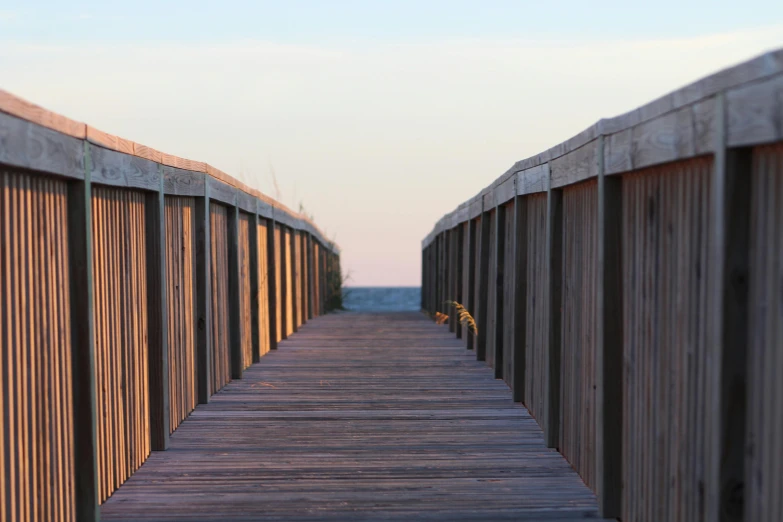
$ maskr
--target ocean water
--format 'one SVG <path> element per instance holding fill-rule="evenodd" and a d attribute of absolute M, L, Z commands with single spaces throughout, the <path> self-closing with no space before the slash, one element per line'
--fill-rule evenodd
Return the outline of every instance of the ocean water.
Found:
<path fill-rule="evenodd" d="M 421 307 L 421 287 L 344 287 L 343 292 L 343 306 L 350 311 L 371 312 L 392 311 L 419 311 Z"/>

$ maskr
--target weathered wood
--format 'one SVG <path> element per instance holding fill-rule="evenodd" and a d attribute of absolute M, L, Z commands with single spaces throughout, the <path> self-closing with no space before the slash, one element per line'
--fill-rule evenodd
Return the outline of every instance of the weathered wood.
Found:
<path fill-rule="evenodd" d="M 242 331 L 244 325 L 241 320 L 240 283 L 239 236 L 239 210 L 238 206 L 228 207 L 228 218 L 227 222 L 228 228 L 227 242 L 228 252 L 228 280 L 229 328 L 231 371 L 231 379 L 242 379 L 243 368 Z"/>
<path fill-rule="evenodd" d="M 286 227 L 279 225 L 279 266 L 280 278 L 279 301 L 280 306 L 279 310 L 281 330 L 278 333 L 278 338 L 282 340 L 287 339 L 288 335 L 288 329 L 287 327 L 290 313 L 288 305 L 289 299 L 288 295 L 289 291 L 287 281 L 289 276 L 290 268 L 288 261 L 289 257 L 288 253 L 290 246 L 288 241 L 286 241 Z"/>
<path fill-rule="evenodd" d="M 277 266 L 279 255 L 275 248 L 275 233 L 277 226 L 274 218 L 267 221 L 267 280 L 269 311 L 269 316 L 267 325 L 269 340 L 269 346 L 270 350 L 276 350 L 278 346 L 277 340 L 278 336 L 277 326 L 280 309 L 279 303 L 277 300 Z"/>
<path fill-rule="evenodd" d="M 453 228 L 447 231 L 448 243 L 448 268 L 447 272 L 448 276 L 448 295 L 447 299 L 451 301 L 456 301 L 456 286 L 457 281 L 456 276 L 456 229 Z M 446 309 L 449 316 L 448 325 L 449 331 L 456 334 L 457 328 L 457 320 L 456 307 L 450 304 Z"/>
<path fill-rule="evenodd" d="M 478 272 L 478 292 L 475 306 L 478 311 L 478 316 L 477 320 L 478 328 L 478 332 L 476 346 L 476 359 L 483 362 L 486 358 L 486 353 L 488 340 L 487 337 L 487 329 L 489 321 L 487 320 L 488 304 L 489 268 L 490 246 L 490 215 L 489 210 L 481 213 L 480 219 L 481 233 L 479 240 L 479 260 L 477 268 Z"/>
<path fill-rule="evenodd" d="M 236 204 L 237 190 L 227 183 L 211 177 L 206 178 L 206 183 L 209 188 L 210 199 L 221 202 L 229 206 L 233 206 Z"/>
<path fill-rule="evenodd" d="M 750 208 L 752 213 L 749 254 L 750 264 L 748 325 L 747 426 L 746 442 L 747 476 L 744 493 L 745 520 L 771 522 L 783 519 L 783 483 L 780 472 L 783 467 L 783 441 L 779 429 L 783 424 L 783 383 L 780 378 L 783 373 L 783 358 L 779 349 L 783 344 L 783 303 L 778 299 L 780 287 L 769 283 L 783 280 L 783 233 L 780 224 L 783 220 L 783 141 L 773 145 L 754 147 L 750 183 L 752 194 Z M 768 248 L 774 244 L 779 248 Z"/>
<path fill-rule="evenodd" d="M 60 175 L 75 179 L 84 179 L 85 174 L 84 153 L 85 142 L 81 140 L 4 113 L 0 112 L 0 164 Z M 0 89 L 0 99 L 4 92 Z"/>
<path fill-rule="evenodd" d="M 468 231 L 468 290 L 467 303 L 466 307 L 469 313 L 476 314 L 476 303 L 478 302 L 476 293 L 477 269 L 477 265 L 476 260 L 477 256 L 477 252 L 480 248 L 477 241 L 477 234 L 478 224 L 476 219 L 469 220 Z M 476 339 L 476 333 L 468 332 L 466 347 L 469 351 L 475 349 Z"/>
<path fill-rule="evenodd" d="M 598 231 L 597 333 L 595 361 L 596 367 L 596 416 L 595 420 L 596 460 L 595 467 L 596 487 L 601 515 L 610 518 L 619 518 L 621 514 L 623 471 L 622 460 L 623 404 L 623 313 L 622 290 L 622 196 L 621 177 L 606 177 L 602 161 L 599 165 L 598 188 Z"/>
<path fill-rule="evenodd" d="M 258 227 L 259 229 L 259 214 L 253 213 L 250 218 L 250 232 L 248 236 L 249 243 L 248 246 L 250 254 L 249 275 L 250 287 L 245 290 L 250 292 L 251 326 L 252 362 L 255 363 L 259 361 L 262 354 L 261 345 L 262 326 L 260 316 L 261 284 L 259 280 L 260 268 Z"/>
<path fill-rule="evenodd" d="M 495 378 L 499 379 L 503 379 L 504 359 L 504 290 L 505 280 L 504 280 L 506 241 L 506 209 L 504 205 L 498 205 L 495 209 L 495 254 L 494 258 L 495 262 L 495 281 L 489 284 L 495 284 L 495 303 L 494 312 L 495 316 L 494 363 Z"/>
<path fill-rule="evenodd" d="M 456 293 L 455 300 L 464 306 L 464 287 L 463 283 L 464 279 L 464 234 L 465 228 L 463 224 L 459 224 L 457 232 L 456 255 L 456 276 L 455 274 Z M 463 328 L 460 324 L 456 324 L 456 338 L 461 339 L 463 335 Z M 455 312 L 455 323 L 458 323 L 459 319 Z"/>
<path fill-rule="evenodd" d="M 143 468 L 102 507 L 103 520 L 170 520 L 247 521 L 251 520 L 406 521 L 552 520 L 573 522 L 596 516 L 596 499 L 561 456 L 544 446 L 540 428 L 521 405 L 512 403 L 510 392 L 449 333 L 417 313 L 392 314 L 334 314 L 313 320 L 246 372 L 245 380 L 232 382 L 206 406 L 200 406 L 172 437 L 172 451 L 153 454 Z M 351 371 L 346 371 L 345 361 L 351 361 Z"/>
<path fill-rule="evenodd" d="M 167 195 L 194 196 L 204 197 L 205 189 L 206 179 L 204 173 L 183 170 L 167 166 L 162 167 L 164 183 L 164 190 Z"/>
<path fill-rule="evenodd" d="M 745 462 L 746 446 L 748 303 L 750 217 L 752 154 L 750 149 L 726 149 L 726 126 L 723 97 L 719 96 L 717 106 L 714 164 L 712 174 L 712 190 L 709 249 L 710 255 L 708 325 L 708 359 L 713 363 L 708 370 L 706 414 L 707 427 L 705 485 L 706 499 L 705 520 L 744 521 Z"/>
<path fill-rule="evenodd" d="M 198 403 L 205 404 L 209 402 L 210 395 L 212 347 L 212 328 L 211 258 L 210 203 L 209 184 L 206 184 L 204 197 L 196 198 L 196 227 L 195 231 L 196 247 L 196 343 Z"/>
<path fill-rule="evenodd" d="M 513 363 L 513 380 L 512 397 L 515 402 L 522 402 L 524 399 L 526 363 L 527 321 L 526 305 L 527 299 L 527 253 L 528 243 L 527 232 L 528 228 L 527 219 L 527 199 L 523 196 L 516 196 L 514 206 L 514 242 L 508 247 L 514 249 L 514 299 L 513 348 L 514 352 Z"/>
<path fill-rule="evenodd" d="M 553 188 L 550 184 L 547 194 L 547 216 L 546 237 L 548 265 L 547 275 L 548 307 L 548 347 L 546 357 L 546 371 L 545 376 L 547 383 L 546 390 L 545 439 L 548 447 L 556 447 L 558 442 L 560 429 L 560 407 L 561 324 L 562 246 L 562 190 Z"/>
<path fill-rule="evenodd" d="M 92 156 L 92 184 L 98 184 L 158 191 L 161 184 L 161 168 L 159 164 L 145 159 L 96 146 L 91 146 Z"/>
<path fill-rule="evenodd" d="M 163 187 L 163 177 L 161 172 L 158 178 L 158 191 L 146 193 L 145 210 L 145 230 L 147 258 L 147 291 L 149 370 L 150 423 L 151 433 L 151 450 L 160 451 L 168 448 L 170 427 L 169 365 L 168 320 L 166 254 L 165 198 Z"/>
<path fill-rule="evenodd" d="M 297 252 L 298 252 L 297 243 L 297 232 L 291 228 L 289 236 L 290 266 L 291 281 L 290 285 L 291 293 L 292 331 L 297 333 L 300 322 L 300 313 L 299 302 L 300 298 L 298 285 L 298 281 L 300 277 Z"/>

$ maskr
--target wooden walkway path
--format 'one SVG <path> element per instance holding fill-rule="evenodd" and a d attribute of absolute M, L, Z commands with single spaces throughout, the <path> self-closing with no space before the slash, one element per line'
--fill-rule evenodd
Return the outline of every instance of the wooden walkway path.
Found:
<path fill-rule="evenodd" d="M 171 437 L 171 450 L 155 453 L 102 507 L 102 519 L 116 521 L 147 520 L 250 521 L 260 520 L 399 521 L 578 520 L 597 516 L 596 499 L 560 454 L 544 446 L 542 432 L 523 406 L 512 402 L 509 388 L 442 326 L 437 326 L 419 313 L 363 314 L 345 313 L 315 319 L 248 370 L 242 380 L 232 382 L 203 406 L 199 406 Z"/>

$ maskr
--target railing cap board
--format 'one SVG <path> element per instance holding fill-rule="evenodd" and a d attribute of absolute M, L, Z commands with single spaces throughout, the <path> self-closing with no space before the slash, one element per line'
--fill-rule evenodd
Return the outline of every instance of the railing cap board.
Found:
<path fill-rule="evenodd" d="M 549 178 L 549 163 L 545 163 L 517 173 L 516 191 L 518 195 L 524 195 L 541 192 L 546 192 L 547 188 L 547 181 Z"/>
<path fill-rule="evenodd" d="M 171 195 L 204 196 L 205 179 L 210 185 L 210 197 L 229 205 L 237 204 L 244 210 L 252 213 L 256 207 L 264 217 L 271 217 L 272 206 L 276 209 L 278 218 L 283 218 L 289 226 L 298 229 L 307 226 L 324 246 L 332 245 L 323 235 L 314 223 L 264 194 L 208 164 L 168 154 L 124 138 L 113 135 L 48 110 L 0 89 L 0 163 L 77 179 L 84 179 L 84 142 L 89 142 L 92 159 L 92 174 L 94 183 L 159 191 L 160 173 L 163 172 L 164 192 Z M 339 251 L 334 244 L 333 252 Z M 251 198 L 258 198 L 254 204 Z"/>
<path fill-rule="evenodd" d="M 206 174 L 200 172 L 190 171 L 168 166 L 162 166 L 164 181 L 164 193 L 168 195 L 187 196 L 204 196 Z"/>
<path fill-rule="evenodd" d="M 469 220 L 470 202 L 463 202 L 463 203 L 459 205 L 457 215 L 457 224 L 463 223 Z"/>
<path fill-rule="evenodd" d="M 483 199 L 480 193 L 469 200 L 469 218 L 474 219 L 482 213 L 483 209 Z"/>
<path fill-rule="evenodd" d="M 783 140 L 783 49 L 778 49 L 715 73 L 658 98 L 642 106 L 615 117 L 602 119 L 571 138 L 534 156 L 518 161 L 489 187 L 501 186 L 510 176 L 516 176 L 516 192 L 521 195 L 544 191 L 550 179 L 553 187 L 561 187 L 596 176 L 602 153 L 605 174 L 616 174 L 644 167 L 711 153 L 714 146 L 714 116 L 716 109 L 716 94 L 725 93 L 727 121 L 727 146 L 748 146 Z M 506 195 L 501 191 L 491 196 L 484 189 L 478 196 L 484 206 L 480 211 L 474 197 L 469 202 L 471 219 Z M 600 147 L 600 136 L 604 136 L 602 151 Z"/>
<path fill-rule="evenodd" d="M 516 196 L 516 175 L 512 173 L 512 174 L 503 177 L 507 178 L 494 188 L 494 195 L 495 205 L 502 205 L 511 200 Z"/>
<path fill-rule="evenodd" d="M 84 141 L 67 134 L 30 122 L 17 116 L 0 112 L 0 163 L 62 176 L 75 179 L 84 179 Z M 0 90 L 0 104 L 3 103 L 2 92 Z M 0 109 L 4 108 L 1 104 Z"/>

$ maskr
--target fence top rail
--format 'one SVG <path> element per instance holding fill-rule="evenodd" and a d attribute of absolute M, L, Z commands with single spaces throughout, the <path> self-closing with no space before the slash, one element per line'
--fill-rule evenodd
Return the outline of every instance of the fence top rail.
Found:
<path fill-rule="evenodd" d="M 573 137 L 545 151 L 517 162 L 475 196 L 458 206 L 454 212 L 445 215 L 422 241 L 422 248 L 426 248 L 441 232 L 480 215 L 518 195 L 525 195 L 565 186 L 596 177 L 600 168 L 608 176 L 645 167 L 712 153 L 715 149 L 717 136 L 726 136 L 724 146 L 734 147 L 756 145 L 783 140 L 783 49 L 777 49 L 705 77 L 630 111 L 612 118 L 604 118 Z M 723 125 L 725 132 L 715 133 L 716 125 Z M 468 212 L 458 210 L 467 205 Z"/>
<path fill-rule="evenodd" d="M 209 164 L 175 156 L 103 131 L 48 110 L 0 88 L 0 164 L 84 180 L 85 168 L 90 165 L 92 183 L 151 190 L 164 190 L 166 194 L 188 196 L 203 196 L 207 194 L 213 199 L 229 205 L 236 205 L 245 212 L 258 214 L 292 228 L 310 233 L 317 242 L 336 254 L 339 248 L 326 237 L 308 216 L 295 212 L 282 203 L 253 188 Z M 90 161 L 86 164 L 85 157 L 89 148 Z"/>

